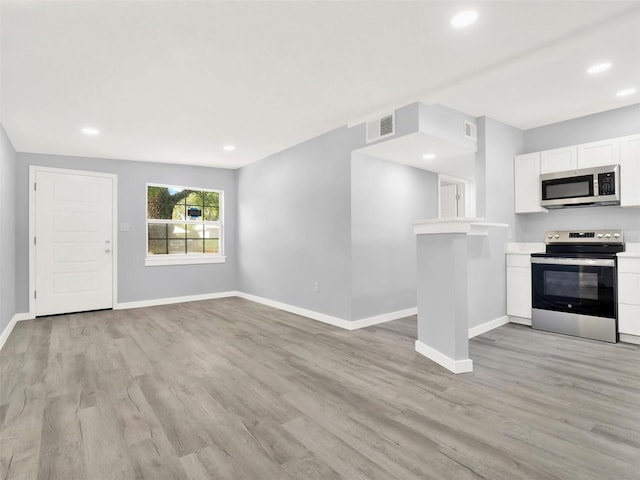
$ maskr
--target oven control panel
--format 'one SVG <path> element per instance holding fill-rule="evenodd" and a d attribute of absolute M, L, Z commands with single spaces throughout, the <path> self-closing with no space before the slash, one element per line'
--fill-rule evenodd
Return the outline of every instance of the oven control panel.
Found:
<path fill-rule="evenodd" d="M 623 244 L 624 242 L 622 230 L 611 229 L 613 230 L 572 231 L 547 231 L 545 235 L 545 244 L 561 243 L 566 244 L 588 244 L 592 243 L 605 244 Z"/>

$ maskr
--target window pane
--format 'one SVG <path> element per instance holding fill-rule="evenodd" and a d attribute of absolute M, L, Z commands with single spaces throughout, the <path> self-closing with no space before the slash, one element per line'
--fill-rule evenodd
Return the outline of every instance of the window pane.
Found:
<path fill-rule="evenodd" d="M 201 207 L 203 206 L 203 192 L 201 191 L 188 191 L 188 195 L 186 197 L 186 203 L 189 204 Z"/>
<path fill-rule="evenodd" d="M 181 238 L 181 239 L 185 238 L 186 230 L 186 224 L 167 224 L 167 228 L 168 238 Z"/>
<path fill-rule="evenodd" d="M 219 192 L 204 192 L 204 205 L 207 206 L 213 206 L 218 207 L 219 205 Z"/>
<path fill-rule="evenodd" d="M 149 240 L 148 245 L 148 255 L 163 254 L 167 254 L 167 244 L 166 240 Z"/>
<path fill-rule="evenodd" d="M 207 221 L 218 221 L 219 219 L 219 211 L 218 207 L 205 207 L 204 210 L 204 220 Z"/>
<path fill-rule="evenodd" d="M 162 239 L 167 238 L 167 224 L 148 224 L 148 239 Z"/>
<path fill-rule="evenodd" d="M 199 239 L 203 238 L 204 234 L 204 225 L 187 225 L 187 238 L 194 239 L 201 238 Z"/>
<path fill-rule="evenodd" d="M 184 205 L 186 196 L 191 192 L 177 188 L 169 187 L 147 186 L 148 208 L 148 218 L 153 219 L 183 219 L 185 215 Z"/>
<path fill-rule="evenodd" d="M 187 240 L 187 252 L 190 253 L 197 253 L 202 254 L 203 252 L 203 240 L 201 239 L 189 239 L 191 240 Z"/>
<path fill-rule="evenodd" d="M 207 225 L 205 223 L 204 228 L 204 238 L 211 239 L 218 239 L 219 237 L 219 226 Z"/>
<path fill-rule="evenodd" d="M 186 240 L 182 239 L 183 240 L 178 240 L 172 239 L 168 241 L 168 253 L 171 254 L 186 254 L 185 245 Z"/>
<path fill-rule="evenodd" d="M 214 254 L 219 253 L 219 240 L 217 239 L 205 239 L 204 242 L 205 253 L 208 254 Z"/>

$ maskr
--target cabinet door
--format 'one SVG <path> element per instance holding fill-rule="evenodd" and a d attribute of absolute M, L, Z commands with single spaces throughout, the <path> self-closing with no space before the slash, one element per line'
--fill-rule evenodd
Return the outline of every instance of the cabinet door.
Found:
<path fill-rule="evenodd" d="M 620 157 L 620 182 L 621 206 L 640 206 L 640 134 L 622 138 L 620 141 L 621 148 Z"/>
<path fill-rule="evenodd" d="M 619 272 L 618 275 L 618 302 L 626 304 L 633 304 L 640 305 L 640 274 L 633 273 Z"/>
<path fill-rule="evenodd" d="M 540 173 L 551 173 L 578 169 L 577 152 L 577 146 L 570 146 L 541 152 L 541 161 Z"/>
<path fill-rule="evenodd" d="M 514 158 L 514 194 L 515 212 L 520 213 L 543 212 L 547 210 L 540 206 L 541 197 L 540 174 L 540 153 L 537 152 L 528 154 L 519 155 Z"/>
<path fill-rule="evenodd" d="M 640 305 L 634 305 L 620 304 L 618 311 L 619 318 L 618 321 L 618 327 L 619 333 L 640 336 Z"/>
<path fill-rule="evenodd" d="M 610 139 L 607 140 L 578 145 L 578 168 L 587 168 L 619 164 L 620 160 L 620 139 Z"/>
<path fill-rule="evenodd" d="M 520 267 L 508 267 L 506 276 L 507 278 L 507 315 L 527 318 L 531 318 L 531 306 L 532 302 L 531 293 L 531 269 Z"/>

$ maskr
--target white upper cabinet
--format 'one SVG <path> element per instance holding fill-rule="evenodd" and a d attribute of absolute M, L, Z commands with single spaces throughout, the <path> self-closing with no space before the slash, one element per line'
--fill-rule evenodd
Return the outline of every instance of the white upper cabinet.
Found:
<path fill-rule="evenodd" d="M 544 174 L 578 169 L 578 146 L 571 146 L 540 152 L 540 173 Z"/>
<path fill-rule="evenodd" d="M 578 168 L 589 168 L 610 165 L 615 165 L 620 163 L 620 139 L 611 139 L 579 145 L 577 146 L 578 160 Z"/>
<path fill-rule="evenodd" d="M 514 187 L 515 213 L 522 213 L 543 212 L 548 210 L 540 206 L 541 200 L 540 171 L 540 152 L 527 154 L 519 155 L 514 158 Z"/>
<path fill-rule="evenodd" d="M 625 207 L 640 207 L 640 133 L 633 135 L 573 146 L 519 155 L 514 158 L 514 185 L 515 213 L 523 213 L 544 212 L 549 211 L 540 206 L 541 196 L 540 174 L 612 165 L 620 165 L 620 206 Z"/>
<path fill-rule="evenodd" d="M 626 137 L 620 138 L 620 182 L 621 206 L 640 206 L 640 133 Z"/>

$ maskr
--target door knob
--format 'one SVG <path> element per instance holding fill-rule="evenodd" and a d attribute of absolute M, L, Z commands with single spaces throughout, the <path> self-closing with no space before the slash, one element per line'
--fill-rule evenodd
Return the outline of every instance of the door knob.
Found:
<path fill-rule="evenodd" d="M 105 253 L 109 253 L 112 251 L 109 249 L 105 249 Z"/>

